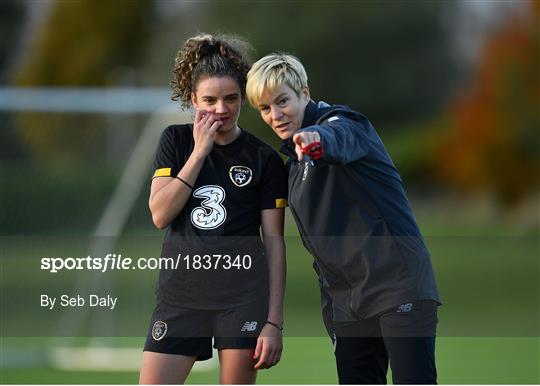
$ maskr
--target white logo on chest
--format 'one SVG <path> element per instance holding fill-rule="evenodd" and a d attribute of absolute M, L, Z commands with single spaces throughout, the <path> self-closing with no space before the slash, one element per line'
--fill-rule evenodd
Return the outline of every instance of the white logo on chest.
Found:
<path fill-rule="evenodd" d="M 236 186 L 241 187 L 247 186 L 251 182 L 253 174 L 251 169 L 249 167 L 237 165 L 238 166 L 232 166 L 229 170 L 229 176 L 231 180 Z"/>
<path fill-rule="evenodd" d="M 227 212 L 225 208 L 222 204 L 225 198 L 225 191 L 220 186 L 212 185 L 207 185 L 196 189 L 193 193 L 193 197 L 205 199 L 201 202 L 200 207 L 194 208 L 191 213 L 191 221 L 194 226 L 200 229 L 207 230 L 214 229 L 223 224 L 227 216 Z"/>

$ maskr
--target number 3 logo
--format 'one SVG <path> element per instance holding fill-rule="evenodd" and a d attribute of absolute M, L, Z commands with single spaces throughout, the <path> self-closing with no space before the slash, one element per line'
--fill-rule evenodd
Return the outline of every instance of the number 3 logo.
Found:
<path fill-rule="evenodd" d="M 207 185 L 196 189 L 193 193 L 193 197 L 205 199 L 201 202 L 201 206 L 193 209 L 191 213 L 191 221 L 194 226 L 200 229 L 207 230 L 215 229 L 216 228 L 223 224 L 227 216 L 226 208 L 221 204 L 225 198 L 225 191 L 220 186 L 212 185 Z"/>

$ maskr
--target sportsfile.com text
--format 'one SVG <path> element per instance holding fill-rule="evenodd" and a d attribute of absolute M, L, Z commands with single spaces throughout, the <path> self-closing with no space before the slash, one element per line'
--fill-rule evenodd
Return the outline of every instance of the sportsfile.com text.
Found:
<path fill-rule="evenodd" d="M 105 272 L 113 270 L 128 270 L 132 269 L 145 270 L 154 270 L 158 269 L 163 270 L 171 269 L 204 270 L 215 270 L 222 269 L 227 270 L 234 269 L 241 270 L 239 269 L 250 270 L 252 263 L 251 256 L 247 254 L 243 255 L 214 254 L 210 255 L 206 254 L 202 255 L 194 254 L 179 255 L 175 258 L 170 257 L 150 258 L 137 258 L 134 263 L 132 258 L 123 256 L 120 254 L 109 253 L 103 257 L 93 257 L 89 255 L 85 257 L 68 257 L 64 258 L 56 257 L 47 257 L 41 258 L 41 264 L 40 269 L 52 273 L 56 273 L 63 270 L 89 270 Z"/>

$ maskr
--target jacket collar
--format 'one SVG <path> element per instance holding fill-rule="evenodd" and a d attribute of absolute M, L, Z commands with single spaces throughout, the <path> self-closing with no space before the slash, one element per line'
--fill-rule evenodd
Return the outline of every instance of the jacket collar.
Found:
<path fill-rule="evenodd" d="M 302 120 L 301 128 L 307 127 L 312 125 L 316 123 L 317 117 L 317 112 L 318 108 L 316 103 L 311 99 L 306 106 L 304 113 L 303 122 Z M 280 152 L 294 159 L 296 159 L 295 145 L 290 137 L 289 139 L 283 140 L 280 147 Z"/>
<path fill-rule="evenodd" d="M 310 100 L 307 105 L 305 109 L 304 116 L 301 127 L 302 128 L 309 126 L 314 125 L 318 117 L 317 118 L 318 107 L 316 103 L 312 100 Z"/>
<path fill-rule="evenodd" d="M 296 159 L 295 146 L 291 137 L 290 139 L 283 140 L 280 147 L 279 151 L 283 154 L 291 158 Z"/>

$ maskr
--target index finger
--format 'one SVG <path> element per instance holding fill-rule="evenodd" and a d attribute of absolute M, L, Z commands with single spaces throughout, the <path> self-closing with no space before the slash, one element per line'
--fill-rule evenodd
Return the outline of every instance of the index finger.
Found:
<path fill-rule="evenodd" d="M 195 115 L 195 123 L 197 123 L 203 119 L 207 114 L 208 112 L 206 110 L 202 109 L 200 110 L 196 110 Z"/>
<path fill-rule="evenodd" d="M 297 160 L 300 162 L 303 160 L 308 160 L 309 158 L 309 156 L 302 153 L 302 148 L 300 144 L 296 144 L 295 147 L 295 151 L 297 156 Z"/>
<path fill-rule="evenodd" d="M 296 145 L 300 145 L 301 146 L 304 140 L 304 138 L 303 133 L 298 133 L 293 135 L 293 141 Z"/>
<path fill-rule="evenodd" d="M 259 360 L 255 365 L 254 368 L 258 369 L 261 368 L 262 365 L 265 365 L 265 363 L 267 355 L 267 350 L 263 350 Z"/>

